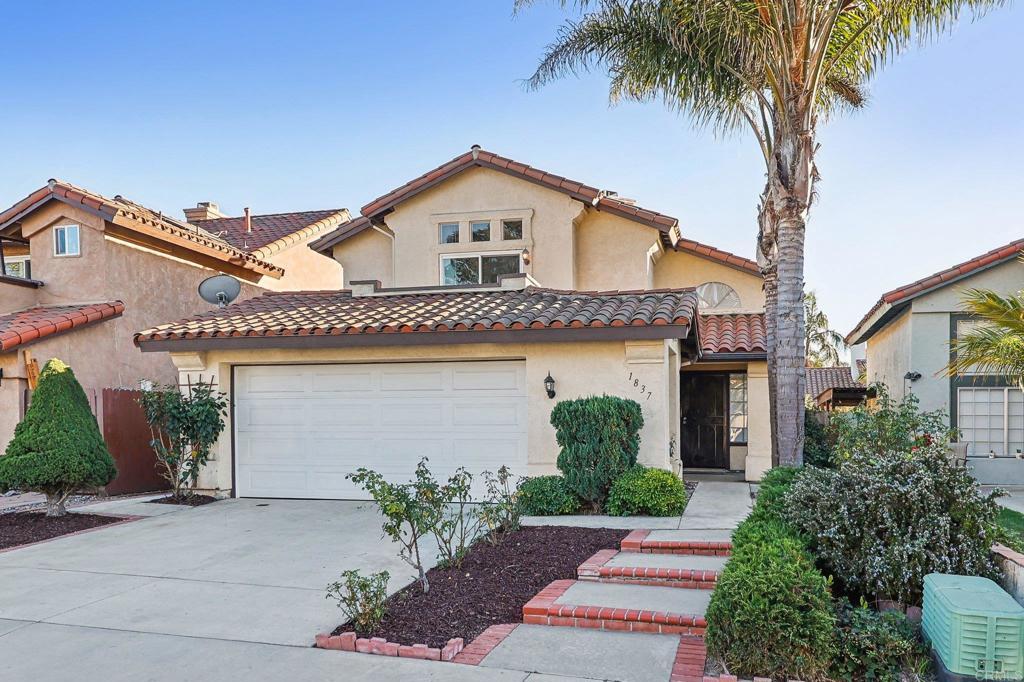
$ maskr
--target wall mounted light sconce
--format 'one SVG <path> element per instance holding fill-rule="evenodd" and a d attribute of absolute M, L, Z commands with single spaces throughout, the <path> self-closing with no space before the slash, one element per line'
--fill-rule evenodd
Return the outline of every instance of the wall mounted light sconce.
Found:
<path fill-rule="evenodd" d="M 544 380 L 544 384 L 545 390 L 549 399 L 553 399 L 555 397 L 556 393 L 554 389 L 555 385 L 555 381 L 549 372 Z"/>
<path fill-rule="evenodd" d="M 910 371 L 904 375 L 904 379 L 913 382 L 918 380 L 922 378 L 922 374 L 920 372 Z"/>
<path fill-rule="evenodd" d="M 531 255 L 529 249 L 524 248 L 521 255 L 522 259 L 523 265 L 529 265 L 531 261 Z"/>

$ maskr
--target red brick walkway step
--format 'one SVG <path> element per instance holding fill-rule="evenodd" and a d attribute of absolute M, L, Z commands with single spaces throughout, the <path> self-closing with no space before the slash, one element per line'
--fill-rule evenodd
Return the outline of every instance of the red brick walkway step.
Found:
<path fill-rule="evenodd" d="M 601 550 L 577 568 L 577 576 L 581 580 L 675 587 L 694 589 L 714 589 L 717 580 L 728 558 L 724 556 L 714 556 L 629 552 L 622 552 L 615 550 Z"/>
<path fill-rule="evenodd" d="M 552 583 L 523 607 L 523 623 L 652 633 L 702 635 L 706 626 L 704 614 L 711 593 L 707 590 L 642 585 L 599 583 L 584 581 L 560 580 Z"/>
<path fill-rule="evenodd" d="M 728 556 L 731 551 L 731 531 L 723 530 L 633 530 L 621 542 L 621 551 L 628 552 L 675 554 L 713 556 Z"/>

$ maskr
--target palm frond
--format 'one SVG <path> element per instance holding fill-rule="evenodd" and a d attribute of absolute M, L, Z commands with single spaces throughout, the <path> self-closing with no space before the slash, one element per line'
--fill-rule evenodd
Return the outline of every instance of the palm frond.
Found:
<path fill-rule="evenodd" d="M 1018 382 L 1024 380 L 1024 294 L 1003 296 L 994 291 L 978 289 L 971 289 L 963 292 L 963 309 L 981 323 L 951 342 L 952 357 L 944 373 L 949 376 L 972 373 L 987 373 L 1006 377 Z"/>

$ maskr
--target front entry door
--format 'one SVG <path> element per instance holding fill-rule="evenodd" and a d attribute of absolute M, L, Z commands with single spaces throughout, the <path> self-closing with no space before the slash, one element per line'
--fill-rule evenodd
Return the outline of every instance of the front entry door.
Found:
<path fill-rule="evenodd" d="M 680 375 L 680 395 L 681 418 L 680 441 L 683 466 L 693 468 L 729 468 L 728 412 L 728 374 L 688 372 Z"/>

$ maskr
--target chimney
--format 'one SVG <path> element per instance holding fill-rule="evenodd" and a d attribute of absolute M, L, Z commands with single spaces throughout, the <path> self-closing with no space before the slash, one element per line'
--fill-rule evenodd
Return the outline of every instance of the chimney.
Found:
<path fill-rule="evenodd" d="M 245 224 L 245 229 L 246 233 L 251 233 L 252 231 L 251 214 L 249 206 L 244 208 Z"/>
<path fill-rule="evenodd" d="M 220 212 L 217 204 L 213 202 L 198 202 L 195 208 L 187 208 L 183 210 L 187 221 L 191 223 L 211 219 L 228 217 Z"/>

